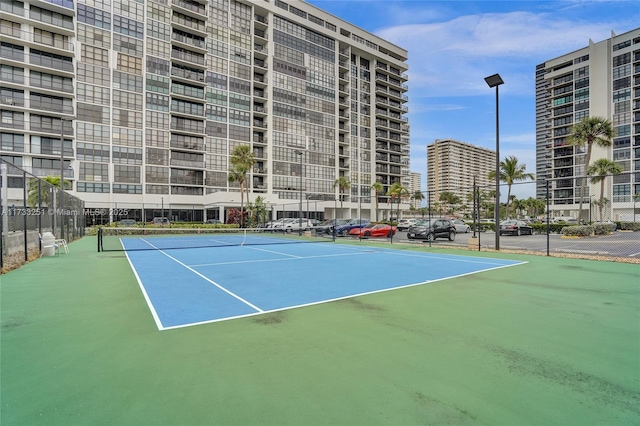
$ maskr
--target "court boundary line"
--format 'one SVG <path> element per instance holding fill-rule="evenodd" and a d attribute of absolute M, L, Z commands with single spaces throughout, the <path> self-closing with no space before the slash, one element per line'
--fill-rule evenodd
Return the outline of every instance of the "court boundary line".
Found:
<path fill-rule="evenodd" d="M 125 252 L 126 257 L 135 276 L 144 298 L 155 322 L 158 329 L 161 330 L 164 328 L 158 314 L 152 302 L 151 301 L 149 296 L 145 289 L 142 281 L 133 263 L 129 256 L 129 252 Z"/>
<path fill-rule="evenodd" d="M 346 254 L 344 253 L 327 255 L 307 256 L 296 256 L 284 258 L 276 259 L 259 259 L 253 260 L 233 261 L 212 263 L 198 264 L 190 265 L 196 267 L 216 266 L 221 265 L 241 264 L 246 263 L 252 263 L 275 262 L 288 261 L 301 260 L 323 258 L 337 257 L 344 256 L 356 256 L 368 254 L 368 253 L 363 252 L 361 253 L 352 253 Z M 273 251 L 259 250 L 261 251 L 272 252 L 270 253 L 279 254 L 286 255 L 286 254 Z"/>
<path fill-rule="evenodd" d="M 256 310 L 256 315 L 264 312 L 262 309 L 227 289 L 201 273 L 195 270 L 189 266 L 155 246 L 144 239 L 141 240 L 148 244 L 162 254 L 182 266 L 188 270 L 221 290 L 239 301 Z"/>
<path fill-rule="evenodd" d="M 475 274 L 530 263 L 526 261 L 514 261 L 514 263 L 498 265 L 485 269 L 414 283 L 359 293 L 292 306 L 269 310 L 264 310 L 239 296 L 194 269 L 190 266 L 170 255 L 163 250 L 155 246 L 145 239 L 141 239 L 145 243 L 191 272 L 248 306 L 256 310 L 256 312 L 191 323 L 165 327 L 162 323 L 131 260 L 128 252 L 126 255 L 159 331 L 163 331 L 213 323 L 249 317 L 328 303 L 363 296 L 408 288 Z M 216 264 L 204 264 L 200 266 L 227 264 L 257 262 L 302 260 L 310 258 L 317 258 L 368 254 L 372 252 L 399 255 L 410 257 L 438 258 L 453 261 L 465 261 L 468 256 L 462 255 L 442 255 L 427 253 L 413 252 L 409 253 L 390 248 L 376 249 L 345 245 L 340 245 L 358 252 L 348 254 L 342 253 L 327 255 L 303 257 L 297 256 L 287 258 L 236 262 L 224 262 Z M 286 253 L 264 250 L 248 246 L 239 246 L 286 256 Z M 469 263 L 490 264 L 493 262 L 474 262 Z M 506 261 L 508 259 L 497 259 Z"/>
<path fill-rule="evenodd" d="M 526 264 L 529 262 L 525 261 L 508 265 L 503 265 L 492 268 L 455 275 L 416 283 L 359 293 L 345 296 L 297 305 L 247 314 L 192 323 L 166 327 L 158 330 L 161 331 L 177 329 L 231 320 L 284 311 L 322 304 L 363 296 L 414 287 L 451 279 L 475 274 L 488 271 Z"/>

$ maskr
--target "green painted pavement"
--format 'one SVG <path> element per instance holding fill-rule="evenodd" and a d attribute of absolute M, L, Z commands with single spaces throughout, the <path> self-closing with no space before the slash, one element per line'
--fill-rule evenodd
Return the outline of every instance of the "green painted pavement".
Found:
<path fill-rule="evenodd" d="M 530 263 L 430 284 L 266 315 L 161 332 L 157 330 L 127 261 L 122 253 L 97 253 L 95 237 L 87 237 L 70 245 L 71 254 L 39 259 L 0 277 L 0 398 L 0 424 L 7 425 L 415 425 L 419 424 L 558 425 L 640 425 L 640 269 L 639 265 L 561 258 L 422 249 L 450 253 L 525 260 Z"/>

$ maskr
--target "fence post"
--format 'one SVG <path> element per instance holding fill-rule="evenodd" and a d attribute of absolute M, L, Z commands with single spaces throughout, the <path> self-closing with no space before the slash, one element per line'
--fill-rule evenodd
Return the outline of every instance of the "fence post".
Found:
<path fill-rule="evenodd" d="M 550 257 L 550 224 L 549 220 L 550 209 L 549 184 L 549 180 L 546 180 L 546 236 L 546 255 Z"/>
<path fill-rule="evenodd" d="M 23 173 L 23 217 L 24 249 L 24 256 L 25 264 L 28 260 L 28 241 L 27 220 L 27 216 L 26 212 L 28 207 L 27 202 L 27 175 L 25 170 Z"/>

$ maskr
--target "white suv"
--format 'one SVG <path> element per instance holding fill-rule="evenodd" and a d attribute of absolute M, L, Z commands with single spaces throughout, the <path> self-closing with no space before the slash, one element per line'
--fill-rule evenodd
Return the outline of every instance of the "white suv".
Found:
<path fill-rule="evenodd" d="M 398 222 L 397 226 L 397 230 L 400 231 L 407 230 L 414 224 L 419 220 L 417 219 L 403 219 Z"/>
<path fill-rule="evenodd" d="M 308 230 L 314 226 L 312 221 L 308 219 L 304 219 L 300 220 L 299 218 L 287 218 L 289 219 L 284 219 L 284 221 L 277 224 L 274 227 L 275 230 L 283 230 L 286 232 L 299 231 L 300 229 L 304 230 Z M 300 228 L 300 221 L 302 225 L 302 228 Z"/>

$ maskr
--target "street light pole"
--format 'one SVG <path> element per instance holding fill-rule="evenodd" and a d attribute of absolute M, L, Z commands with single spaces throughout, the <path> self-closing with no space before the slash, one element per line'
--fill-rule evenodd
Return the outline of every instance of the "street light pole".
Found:
<path fill-rule="evenodd" d="M 299 235 L 302 235 L 302 227 L 303 193 L 303 172 L 302 174 L 303 168 L 303 151 L 298 150 L 294 150 L 295 154 L 299 155 L 300 157 L 300 188 L 299 193 L 300 191 L 299 210 Z"/>
<path fill-rule="evenodd" d="M 477 197 L 476 184 L 476 175 L 474 175 L 473 178 L 473 211 L 472 215 L 473 223 L 473 238 L 476 238 L 476 225 L 477 227 L 476 220 L 476 201 Z"/>
<path fill-rule="evenodd" d="M 495 180 L 495 191 L 496 193 L 494 213 L 495 231 L 495 250 L 500 250 L 500 230 L 499 226 L 500 218 L 500 164 L 499 141 L 499 86 L 505 83 L 499 74 L 495 74 L 485 78 L 486 82 L 490 88 L 495 87 L 496 89 L 496 143 Z"/>
<path fill-rule="evenodd" d="M 65 192 L 64 183 L 64 122 L 67 121 L 71 122 L 73 119 L 61 117 L 60 126 L 61 126 L 60 135 L 60 191 L 59 210 L 61 215 L 60 226 L 60 238 L 64 240 L 64 224 L 65 220 L 64 205 L 64 190 Z"/>

